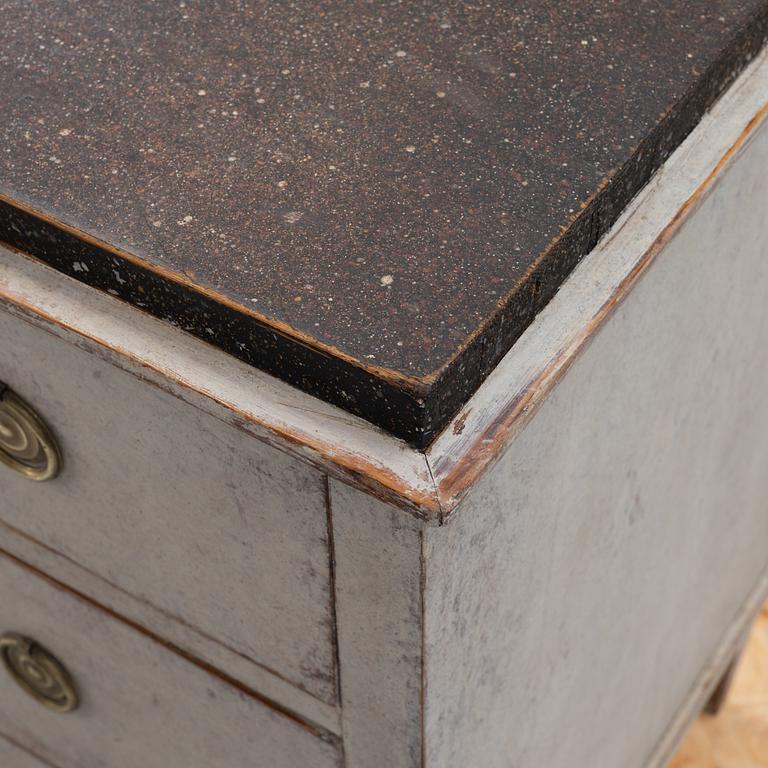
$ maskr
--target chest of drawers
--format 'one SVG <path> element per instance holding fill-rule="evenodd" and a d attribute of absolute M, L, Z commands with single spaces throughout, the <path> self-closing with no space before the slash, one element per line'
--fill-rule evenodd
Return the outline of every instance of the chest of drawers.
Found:
<path fill-rule="evenodd" d="M 550 135 L 538 135 L 531 114 L 508 127 L 516 153 L 500 182 L 503 107 L 498 69 L 535 84 L 574 71 L 572 40 L 550 39 L 566 63 L 529 49 L 514 55 L 503 35 L 482 46 L 480 31 L 502 21 L 530 41 L 524 22 L 549 23 L 530 9 L 499 20 L 461 4 L 423 17 L 413 8 L 401 12 L 419 31 L 393 35 L 399 11 L 360 9 L 346 25 L 338 3 L 315 15 L 287 6 L 223 5 L 219 14 L 184 3 L 128 8 L 109 2 L 23 4 L 0 2 L 11 30 L 0 60 L 15 66 L 0 193 L 0 510 L 0 763 L 6 768 L 148 768 L 173 766 L 239 768 L 659 768 L 727 668 L 768 589 L 768 63 L 762 51 L 768 11 L 760 2 L 725 3 L 719 16 L 692 0 L 681 37 L 646 29 L 643 52 L 627 51 L 621 76 L 596 70 L 622 50 L 600 23 L 641 24 L 627 9 L 595 3 L 594 33 L 578 32 L 593 98 L 613 98 L 663 65 L 689 88 L 681 95 L 662 77 L 642 104 L 626 96 L 624 116 L 593 127 L 596 111 L 572 96 L 585 124 L 572 126 L 569 109 L 552 106 Z M 273 43 L 292 39 L 292 59 L 273 73 L 258 45 L 260 34 Z M 421 105 L 411 117 L 391 111 L 393 140 L 381 111 L 412 101 Z M 664 112 L 641 136 L 628 133 L 657 107 Z M 195 159 L 194 125 L 204 132 L 207 156 Z M 396 157 L 376 144 L 390 140 L 405 145 Z M 589 131 L 609 142 L 586 150 Z M 348 72 L 341 53 L 368 74 Z M 619 168 L 594 181 L 604 162 Z M 444 118 L 424 115 L 446 102 Z"/>

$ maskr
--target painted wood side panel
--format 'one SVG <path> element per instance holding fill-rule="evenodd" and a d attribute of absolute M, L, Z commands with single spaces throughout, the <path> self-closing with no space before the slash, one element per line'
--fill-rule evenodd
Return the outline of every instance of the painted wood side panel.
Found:
<path fill-rule="evenodd" d="M 6 313 L 0 311 L 0 377 L 38 410 L 58 436 L 64 456 L 64 471 L 55 481 L 35 484 L 1 466 L 2 488 L 0 519 L 166 614 L 230 649 L 230 654 L 250 659 L 255 672 L 246 682 L 259 683 L 259 664 L 326 701 L 335 703 L 335 651 L 324 475 L 158 389 L 146 385 L 112 365 Z M 191 649 L 204 655 L 206 644 Z"/>
<path fill-rule="evenodd" d="M 768 565 L 768 216 L 768 131 L 763 127 L 662 252 L 655 263 L 586 348 L 495 467 L 478 482 L 447 526 L 426 531 L 426 653 L 427 675 L 426 744 L 429 768 L 542 768 L 642 768 Z"/>
<path fill-rule="evenodd" d="M 0 627 L 33 637 L 59 658 L 79 685 L 82 706 L 76 711 L 62 715 L 45 709 L 3 675 L 3 694 L 0 698 L 0 730 L 62 768 L 166 768 L 170 766 L 246 768 L 298 768 L 338 768 L 342 764 L 338 746 L 320 738 L 304 726 L 271 709 L 134 630 L 5 557 L 0 557 Z"/>
<path fill-rule="evenodd" d="M 422 681 L 422 577 L 421 536 L 419 524 L 401 511 L 340 483 L 331 481 L 331 498 L 336 574 L 337 609 L 340 655 L 342 720 L 347 768 L 416 768 L 421 765 Z"/>

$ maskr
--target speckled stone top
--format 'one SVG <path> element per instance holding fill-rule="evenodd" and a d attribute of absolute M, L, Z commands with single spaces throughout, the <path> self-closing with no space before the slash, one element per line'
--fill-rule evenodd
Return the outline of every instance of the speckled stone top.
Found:
<path fill-rule="evenodd" d="M 630 200 L 764 42 L 768 25 L 767 0 L 546 0 L 485 3 L 450 0 L 357 1 L 157 0 L 0 0 L 0 238 L 76 278 L 137 305 L 308 391 L 366 418 L 416 446 L 427 445 L 475 389 Z"/>

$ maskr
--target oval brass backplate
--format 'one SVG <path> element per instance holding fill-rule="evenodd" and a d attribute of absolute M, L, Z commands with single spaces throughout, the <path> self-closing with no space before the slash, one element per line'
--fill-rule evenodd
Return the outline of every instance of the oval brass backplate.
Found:
<path fill-rule="evenodd" d="M 27 403 L 0 381 L 0 462 L 31 480 L 42 481 L 53 479 L 59 474 L 61 467 L 61 454 L 55 439 L 47 426 Z"/>
<path fill-rule="evenodd" d="M 51 653 L 31 639 L 15 633 L 10 632 L 0 635 L 0 653 L 4 666 L 18 685 L 27 693 L 44 706 L 54 711 L 63 713 L 75 710 L 79 704 L 79 697 L 75 686 L 67 670 Z"/>

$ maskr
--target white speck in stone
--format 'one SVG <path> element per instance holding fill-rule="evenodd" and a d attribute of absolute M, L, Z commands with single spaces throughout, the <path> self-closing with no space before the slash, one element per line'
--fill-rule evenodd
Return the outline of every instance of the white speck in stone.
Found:
<path fill-rule="evenodd" d="M 162 226 L 162 222 L 160 220 L 156 220 L 152 222 L 152 223 L 154 227 L 160 227 Z"/>
<path fill-rule="evenodd" d="M 118 270 L 112 270 L 116 280 L 121 285 L 126 283 L 126 280 L 122 278 Z"/>
<path fill-rule="evenodd" d="M 178 226 L 184 226 L 189 223 L 194 219 L 191 215 L 187 215 L 182 218 L 182 219 L 177 221 Z"/>
<path fill-rule="evenodd" d="M 403 50 L 398 50 L 395 54 L 395 56 L 399 58 L 403 58 L 407 56 L 407 53 Z"/>
<path fill-rule="evenodd" d="M 285 75 L 289 75 L 291 71 L 289 68 L 287 68 L 282 70 L 281 69 L 281 74 Z"/>
<path fill-rule="evenodd" d="M 584 39 L 583 39 L 580 41 L 582 46 L 588 46 L 589 42 L 588 40 Z"/>
<path fill-rule="evenodd" d="M 75 272 L 88 272 L 89 270 L 86 264 L 82 262 L 77 261 L 73 263 L 72 267 Z"/>
<path fill-rule="evenodd" d="M 65 137 L 71 134 L 72 133 L 71 129 L 66 128 L 59 131 L 59 136 Z"/>
<path fill-rule="evenodd" d="M 287 187 L 287 181 L 283 180 L 277 182 L 277 186 L 282 189 L 286 187 Z"/>
<path fill-rule="evenodd" d="M 389 286 L 393 284 L 394 279 L 392 275 L 388 274 L 389 275 L 385 275 L 380 278 L 380 282 L 382 286 Z"/>
<path fill-rule="evenodd" d="M 359 83 L 359 87 L 363 89 L 366 89 L 370 87 L 370 81 L 364 81 Z"/>
<path fill-rule="evenodd" d="M 303 212 L 297 211 L 291 211 L 283 215 L 283 219 L 287 222 L 292 224 L 296 223 L 301 220 L 303 216 Z"/>
<path fill-rule="evenodd" d="M 438 92 L 436 94 L 439 99 L 445 98 L 446 94 L 444 91 L 437 91 Z"/>
<path fill-rule="evenodd" d="M 234 162 L 238 159 L 234 156 L 229 156 L 227 159 L 228 162 Z"/>
<path fill-rule="evenodd" d="M 62 161 L 57 157 L 55 156 L 50 156 L 49 158 L 50 162 L 51 162 L 57 165 L 60 165 Z"/>
<path fill-rule="evenodd" d="M 206 327 L 206 332 L 210 335 L 214 335 L 214 331 L 210 327 Z"/>
<path fill-rule="evenodd" d="M 409 145 L 405 147 L 405 151 L 409 153 L 415 153 L 417 148 L 413 145 Z"/>
<path fill-rule="evenodd" d="M 259 98 L 258 100 L 257 98 L 257 103 L 262 104 L 266 103 L 264 98 Z"/>
<path fill-rule="evenodd" d="M 117 169 L 113 169 L 111 172 L 112 175 L 118 175 L 118 171 Z"/>
<path fill-rule="evenodd" d="M 201 89 L 197 91 L 197 95 L 200 96 L 205 96 L 206 94 L 206 90 L 202 89 Z"/>
<path fill-rule="evenodd" d="M 335 170 L 338 168 L 334 165 L 330 165 L 328 166 L 329 170 Z"/>

